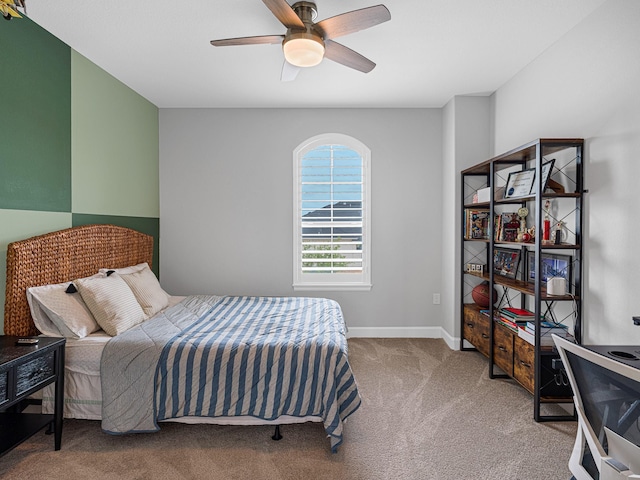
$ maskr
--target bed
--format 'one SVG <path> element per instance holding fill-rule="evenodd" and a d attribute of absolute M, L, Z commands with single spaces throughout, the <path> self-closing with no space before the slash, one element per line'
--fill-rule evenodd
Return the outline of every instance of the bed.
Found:
<path fill-rule="evenodd" d="M 360 405 L 360 396 L 348 359 L 344 320 L 339 305 L 330 299 L 298 297 L 250 297 L 215 295 L 170 296 L 164 292 L 150 270 L 153 253 L 153 237 L 115 225 L 90 225 L 75 227 L 11 243 L 7 250 L 7 280 L 4 325 L 6 335 L 28 336 L 41 334 L 67 337 L 65 352 L 65 418 L 101 420 L 103 432 L 118 434 L 157 431 L 163 421 L 224 424 L 285 424 L 311 421 L 323 423 L 333 453 L 343 441 L 343 423 Z M 54 290 L 62 302 L 76 297 L 84 309 L 65 314 L 63 320 L 37 295 Z M 43 391 L 43 411 L 52 411 L 53 390 Z M 83 321 L 86 311 L 97 322 L 92 329 Z M 122 287 L 122 296 L 112 297 Z"/>

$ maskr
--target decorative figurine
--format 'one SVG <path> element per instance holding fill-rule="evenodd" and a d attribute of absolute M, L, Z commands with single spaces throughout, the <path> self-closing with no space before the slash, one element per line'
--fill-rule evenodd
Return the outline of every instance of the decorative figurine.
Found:
<path fill-rule="evenodd" d="M 526 221 L 525 219 L 529 212 L 528 208 L 522 207 L 518 209 L 517 213 L 520 220 L 520 228 L 518 229 L 517 242 L 524 242 L 524 236 L 527 232 Z"/>
<path fill-rule="evenodd" d="M 559 221 L 556 223 L 556 227 L 553 235 L 554 237 L 554 244 L 559 246 L 562 242 L 562 238 L 563 234 L 562 230 L 563 226 L 563 221 Z"/>
<path fill-rule="evenodd" d="M 550 209 L 551 203 L 548 198 L 545 203 L 544 209 L 545 215 L 543 223 L 543 236 L 542 238 L 543 242 L 548 243 L 550 242 Z"/>

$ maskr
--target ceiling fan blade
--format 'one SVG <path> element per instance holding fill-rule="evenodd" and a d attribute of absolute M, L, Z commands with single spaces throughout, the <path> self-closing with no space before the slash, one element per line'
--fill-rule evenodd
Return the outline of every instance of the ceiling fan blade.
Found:
<path fill-rule="evenodd" d="M 341 64 L 365 73 L 371 72 L 376 65 L 375 63 L 365 57 L 343 45 L 331 40 L 325 40 L 325 52 L 324 57 Z"/>
<path fill-rule="evenodd" d="M 286 82 L 295 80 L 300 70 L 300 67 L 295 66 L 291 64 L 285 60 L 283 64 L 281 75 L 281 81 Z"/>
<path fill-rule="evenodd" d="M 291 7 L 285 0 L 263 0 L 264 4 L 269 8 L 274 15 L 282 24 L 288 28 L 297 28 L 306 29 L 304 24 Z"/>
<path fill-rule="evenodd" d="M 213 46 L 229 46 L 242 45 L 265 44 L 276 44 L 281 43 L 284 39 L 284 35 L 273 35 L 269 36 L 260 36 L 242 37 L 226 39 L 214 40 L 210 42 Z"/>
<path fill-rule="evenodd" d="M 387 21 L 391 19 L 390 11 L 383 5 L 377 5 L 341 14 L 321 21 L 315 24 L 316 29 L 322 34 L 325 39 L 335 38 L 359 31 L 379 24 Z"/>

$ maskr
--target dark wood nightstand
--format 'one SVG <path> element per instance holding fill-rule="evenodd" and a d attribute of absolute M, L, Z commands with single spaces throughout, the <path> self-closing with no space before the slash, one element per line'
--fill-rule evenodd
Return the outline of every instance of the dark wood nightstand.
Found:
<path fill-rule="evenodd" d="M 61 448 L 61 440 L 63 417 L 64 377 L 64 348 L 66 340 L 62 338 L 38 337 L 38 345 L 17 345 L 18 336 L 0 336 L 0 457 L 48 425 L 54 434 L 55 451 Z M 55 401 L 54 414 L 21 413 L 20 402 L 30 395 L 55 381 Z"/>

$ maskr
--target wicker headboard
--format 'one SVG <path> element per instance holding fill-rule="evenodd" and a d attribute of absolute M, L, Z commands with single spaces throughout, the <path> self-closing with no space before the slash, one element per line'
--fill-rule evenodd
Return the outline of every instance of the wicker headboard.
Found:
<path fill-rule="evenodd" d="M 29 287 L 60 283 L 95 274 L 101 268 L 119 268 L 146 262 L 151 266 L 153 255 L 153 237 L 127 228 L 111 225 L 86 225 L 53 232 L 8 244 L 7 252 L 6 294 L 4 317 L 4 331 L 6 335 L 17 335 L 22 336 L 39 334 L 32 320 L 25 292 Z"/>

